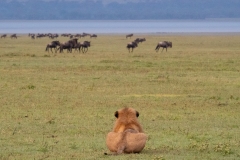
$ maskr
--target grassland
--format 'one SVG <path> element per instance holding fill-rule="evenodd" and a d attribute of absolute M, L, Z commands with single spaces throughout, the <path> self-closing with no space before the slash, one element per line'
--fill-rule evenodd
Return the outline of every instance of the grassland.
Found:
<path fill-rule="evenodd" d="M 119 159 L 145 159 L 174 160 L 211 159 L 215 160 L 224 159 L 234 160 L 240 158 L 240 44 L 240 35 L 138 35 L 148 40 L 138 46 L 133 53 L 129 53 L 125 47 L 130 40 L 126 40 L 124 35 L 101 35 L 96 39 L 91 39 L 91 46 L 86 54 L 75 52 L 71 53 L 55 54 L 45 52 L 45 46 L 52 40 L 45 38 L 32 40 L 24 34 L 16 39 L 0 39 L 0 159 Z M 103 152 L 108 152 L 105 142 L 105 136 L 112 128 L 115 119 L 113 115 L 116 110 L 123 107 L 133 107 L 141 113 L 139 119 L 149 137 L 147 144 L 142 153 L 116 156 L 105 156 Z M 166 51 L 156 53 L 154 50 L 157 42 L 163 40 L 173 41 L 173 47 Z M 62 42 L 68 38 L 58 38 Z"/>

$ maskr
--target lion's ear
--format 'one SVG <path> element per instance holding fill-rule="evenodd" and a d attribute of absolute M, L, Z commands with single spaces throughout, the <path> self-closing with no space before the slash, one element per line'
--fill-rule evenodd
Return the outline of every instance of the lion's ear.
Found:
<path fill-rule="evenodd" d="M 114 115 L 115 115 L 116 118 L 118 118 L 118 111 L 116 111 Z"/>
<path fill-rule="evenodd" d="M 136 116 L 139 117 L 139 113 L 140 112 L 136 111 Z"/>

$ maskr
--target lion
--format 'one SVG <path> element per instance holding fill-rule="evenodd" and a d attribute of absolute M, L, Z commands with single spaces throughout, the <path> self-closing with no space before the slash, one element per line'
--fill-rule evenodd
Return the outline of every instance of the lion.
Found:
<path fill-rule="evenodd" d="M 138 121 L 137 117 L 139 116 L 139 112 L 132 108 L 123 108 L 115 112 L 115 117 L 117 118 L 112 132 L 107 133 L 106 143 L 109 150 L 115 154 L 130 153 L 139 153 L 142 151 L 145 146 L 147 139 L 147 135 L 143 132 L 143 128 L 142 127 Z"/>

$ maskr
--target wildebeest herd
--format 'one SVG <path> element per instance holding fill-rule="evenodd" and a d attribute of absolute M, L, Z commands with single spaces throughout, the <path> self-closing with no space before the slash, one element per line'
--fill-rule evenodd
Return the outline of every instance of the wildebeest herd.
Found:
<path fill-rule="evenodd" d="M 72 51 L 72 49 L 78 50 L 80 52 L 86 53 L 88 51 L 88 47 L 90 47 L 90 41 L 88 41 L 78 42 L 78 39 L 76 38 L 72 39 L 67 41 L 68 42 L 61 43 L 58 41 L 52 41 L 51 43 L 47 44 L 45 51 L 48 51 L 49 53 L 49 48 L 50 49 L 52 53 L 52 49 L 53 47 L 56 53 L 59 50 L 60 53 L 63 53 L 63 50 L 66 49 L 67 51 L 67 52 L 71 53 Z"/>
<path fill-rule="evenodd" d="M 46 47 L 45 51 L 49 51 L 53 52 L 52 50 L 53 48 L 55 52 L 60 51 L 58 52 L 63 53 L 64 50 L 67 50 L 67 52 L 72 53 L 72 49 L 75 49 L 75 51 L 86 53 L 88 51 L 88 47 L 92 46 L 91 45 L 91 42 L 89 41 L 78 42 L 78 39 L 84 37 L 88 36 L 91 38 L 97 38 L 97 35 L 95 34 L 84 33 L 82 34 L 74 34 L 76 35 L 70 34 L 61 34 L 62 37 L 68 37 L 71 39 L 67 41 L 62 43 L 57 40 L 55 40 L 46 45 Z M 138 47 L 139 44 L 147 40 L 144 38 L 136 38 L 134 41 L 127 43 L 126 49 L 127 48 L 129 52 L 133 52 L 134 48 Z M 58 38 L 59 36 L 58 34 L 54 34 L 50 33 L 46 34 L 35 34 L 29 33 L 28 37 L 29 36 L 32 39 L 46 37 L 48 37 L 52 39 Z M 157 53 L 162 46 L 162 49 L 163 47 L 162 52 L 165 48 L 167 53 L 167 48 L 172 48 L 172 42 L 168 41 L 162 41 L 158 43 L 155 49 L 155 50 Z M 17 35 L 15 34 L 13 34 L 9 36 L 12 40 L 12 38 L 16 38 L 17 40 Z M 126 34 L 126 39 L 129 38 L 133 37 L 133 34 L 128 34 L 127 36 Z M 1 34 L 1 38 L 6 38 L 7 36 L 7 34 L 3 34 L 2 36 Z"/>
<path fill-rule="evenodd" d="M 45 51 L 48 51 L 49 53 L 49 48 L 52 52 L 53 47 L 56 53 L 59 49 L 60 54 L 61 52 L 62 54 L 65 48 L 68 51 L 66 52 L 72 53 L 72 49 L 75 49 L 76 51 L 85 53 L 88 51 L 88 47 L 90 47 L 91 42 L 89 41 L 78 42 L 78 38 L 80 38 L 88 36 L 91 38 L 95 38 L 98 36 L 95 34 L 84 33 L 82 34 L 74 34 L 76 35 L 70 34 L 61 34 L 62 37 L 68 37 L 71 39 L 65 42 L 61 43 L 60 42 L 56 40 L 51 42 L 48 44 L 47 45 Z M 46 34 L 40 34 L 34 35 L 36 34 L 30 34 L 29 32 L 29 36 L 33 38 L 31 39 L 35 39 L 35 35 L 36 37 L 37 38 L 48 37 L 52 39 L 58 38 L 60 36 L 57 34 L 50 34 L 52 33 Z"/>

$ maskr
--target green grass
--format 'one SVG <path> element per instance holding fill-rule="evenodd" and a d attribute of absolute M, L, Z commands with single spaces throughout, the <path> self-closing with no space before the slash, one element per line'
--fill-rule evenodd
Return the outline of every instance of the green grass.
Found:
<path fill-rule="evenodd" d="M 186 160 L 199 159 L 240 159 L 240 153 L 240 52 L 240 35 L 138 35 L 148 39 L 131 53 L 127 52 L 126 45 L 130 40 L 126 40 L 124 35 L 101 35 L 96 39 L 85 38 L 78 41 L 91 40 L 92 45 L 87 53 L 51 53 L 45 52 L 45 46 L 52 40 L 45 38 L 32 40 L 27 35 L 23 35 L 17 39 L 0 39 L 0 148 L 0 159 L 161 159 L 182 159 Z M 139 119 L 149 139 L 142 153 L 116 156 L 107 156 L 103 153 L 108 151 L 105 142 L 105 138 L 108 132 L 112 130 L 114 122 L 114 111 L 126 106 L 134 108 L 140 112 Z M 174 46 L 166 51 L 154 52 L 157 42 L 164 40 L 172 41 Z M 69 40 L 66 38 L 58 38 L 61 42 Z"/>

